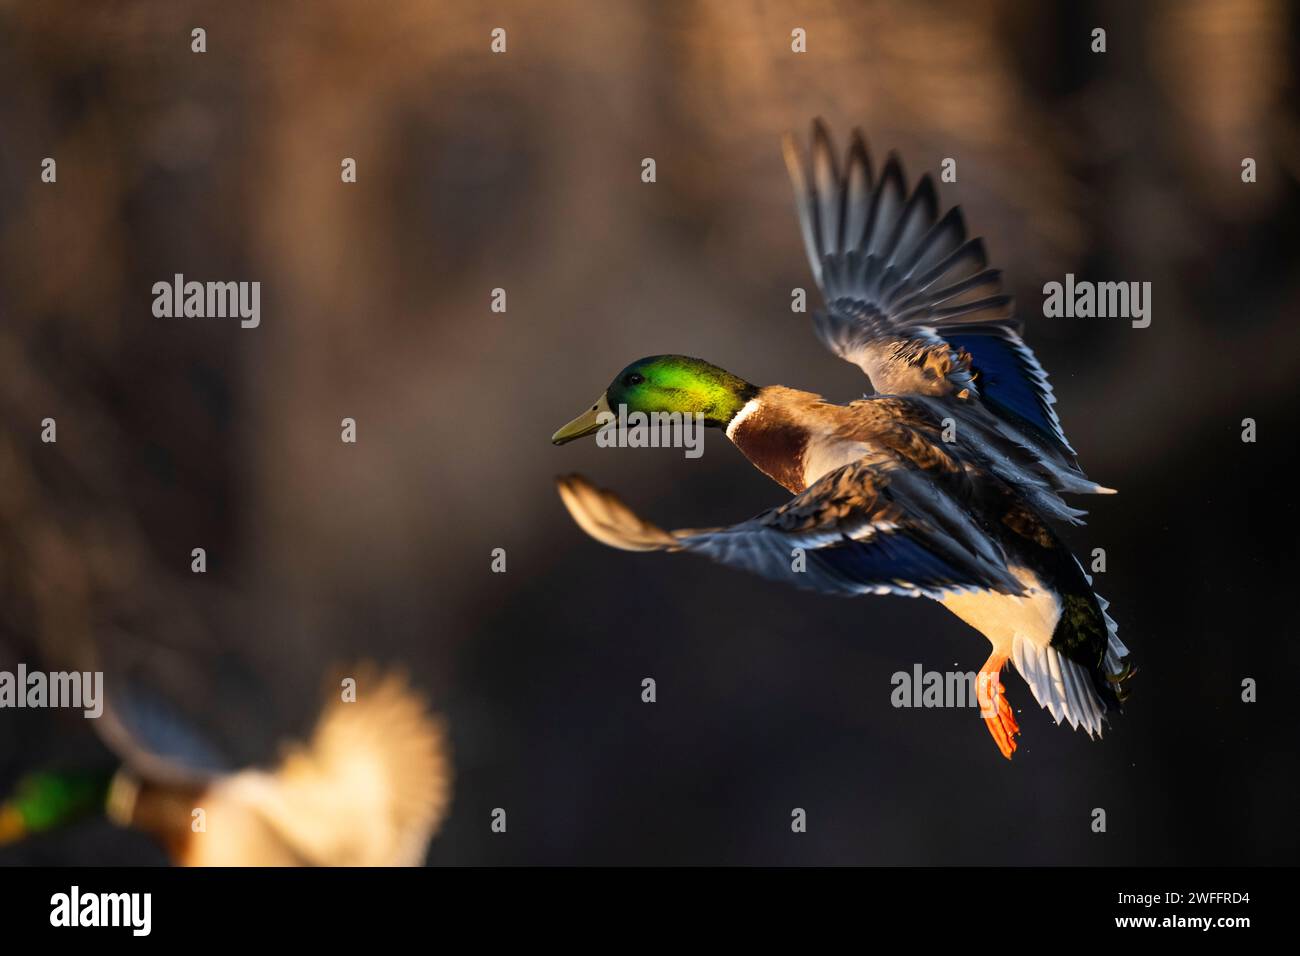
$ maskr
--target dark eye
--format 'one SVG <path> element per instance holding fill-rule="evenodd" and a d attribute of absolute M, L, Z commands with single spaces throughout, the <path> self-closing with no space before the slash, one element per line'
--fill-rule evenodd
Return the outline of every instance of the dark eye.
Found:
<path fill-rule="evenodd" d="M 643 383 L 645 380 L 643 376 L 637 373 L 632 373 L 624 377 L 624 384 L 628 386 L 634 386 Z"/>

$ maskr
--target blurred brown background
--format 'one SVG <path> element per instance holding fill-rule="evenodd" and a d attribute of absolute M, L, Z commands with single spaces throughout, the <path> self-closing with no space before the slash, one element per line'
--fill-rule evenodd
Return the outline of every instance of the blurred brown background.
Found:
<path fill-rule="evenodd" d="M 322 676 L 337 661 L 366 656 L 402 663 L 451 721 L 459 780 L 451 816 L 430 863 L 1247 863 L 1297 860 L 1295 716 L 1282 710 L 1294 668 L 1296 374 L 1300 367 L 1296 8 L 1282 0 L 1127 2 L 434 2 L 168 3 L 0 3 L 0 666 L 73 666 L 87 655 L 161 689 L 240 760 L 265 759 L 280 735 L 305 730 Z M 792 287 L 810 288 L 778 142 L 819 114 L 844 142 L 860 124 L 878 158 L 897 148 L 912 178 L 955 157 L 959 181 L 943 188 L 1007 274 L 1083 465 L 1121 495 L 1089 502 L 1090 526 L 1068 532 L 1080 554 L 1104 546 L 1110 567 L 1097 583 L 1142 667 L 1129 708 L 1102 744 L 1054 727 L 1017 678 L 1009 688 L 1026 730 L 1015 763 L 1002 762 L 974 713 L 892 709 L 889 676 L 896 670 L 978 667 L 984 639 L 927 601 L 817 599 L 692 560 L 609 553 L 571 525 L 550 485 L 555 473 L 579 469 L 670 526 L 740 520 L 784 496 L 711 432 L 698 462 L 671 451 L 552 448 L 547 438 L 633 358 L 667 351 L 702 356 L 747 377 L 853 398 L 865 388 L 860 373 L 825 353 L 789 305 Z M 9 711 L 0 714 L 0 791 L 27 769 L 108 759 L 79 716 Z M 262 323 L 153 318 L 151 285 L 180 271 L 187 279 L 261 281 Z M 1041 286 L 1064 277 L 1153 282 L 1154 323 L 1041 317 Z M 157 862 L 147 839 L 90 824 L 1 853 L 0 862 Z M 1261 704 L 1240 704 L 1240 680 L 1261 680 Z M 508 809 L 509 835 L 489 833 L 489 811 Z M 809 810 L 809 833 L 789 833 L 793 806 Z M 489 31 L 507 28 L 508 54 L 489 53 Z M 1089 832 L 1091 808 L 1107 808 L 1109 833 Z M 58 159 L 58 185 L 39 182 L 43 157 Z M 58 419 L 58 445 L 38 441 L 45 416 Z M 339 442 L 342 417 L 358 420 L 358 444 Z M 341 158 L 357 158 L 359 182 L 340 183 Z M 639 702 L 644 676 L 657 678 L 659 703 Z M 493 287 L 508 290 L 508 313 L 488 311 Z M 508 549 L 508 573 L 489 573 L 494 547 Z M 1093 27 L 1107 28 L 1108 53 L 1089 52 Z M 207 54 L 190 53 L 191 28 L 207 29 Z M 1239 441 L 1245 416 L 1259 421 L 1259 443 Z M 790 53 L 792 28 L 808 30 L 808 53 Z M 207 575 L 188 572 L 196 546 L 209 554 Z M 1244 156 L 1258 160 L 1258 183 L 1240 181 Z M 657 159 L 658 183 L 639 181 L 645 156 Z"/>

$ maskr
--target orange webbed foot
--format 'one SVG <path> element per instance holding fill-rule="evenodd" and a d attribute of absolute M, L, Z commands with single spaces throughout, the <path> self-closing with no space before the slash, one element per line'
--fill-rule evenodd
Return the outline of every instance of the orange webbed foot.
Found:
<path fill-rule="evenodd" d="M 1016 736 L 1021 732 L 1000 680 L 1000 674 L 1008 659 L 1004 655 L 992 654 L 981 669 L 977 679 L 977 695 L 983 720 L 1003 756 L 1010 760 L 1017 747 Z"/>

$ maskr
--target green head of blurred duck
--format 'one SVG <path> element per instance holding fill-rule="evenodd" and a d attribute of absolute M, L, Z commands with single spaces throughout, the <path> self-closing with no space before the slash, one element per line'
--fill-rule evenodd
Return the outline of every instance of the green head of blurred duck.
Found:
<path fill-rule="evenodd" d="M 104 812 L 112 778 L 111 772 L 82 771 L 45 771 L 30 774 L 20 779 L 11 797 L 0 804 L 0 845 L 15 842 L 27 836 L 60 829 Z"/>

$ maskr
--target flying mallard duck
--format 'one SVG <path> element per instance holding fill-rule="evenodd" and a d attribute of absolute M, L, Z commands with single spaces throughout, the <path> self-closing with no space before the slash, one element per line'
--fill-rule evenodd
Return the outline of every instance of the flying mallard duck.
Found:
<path fill-rule="evenodd" d="M 622 370 L 593 406 L 554 434 L 555 445 L 594 433 L 617 411 L 693 415 L 722 430 L 754 466 L 795 495 L 784 504 L 731 527 L 666 532 L 638 517 L 614 495 L 575 475 L 559 479 L 560 496 L 581 529 L 616 549 L 690 552 L 828 595 L 893 594 L 930 597 L 984 634 L 993 645 L 976 686 L 982 715 L 1003 756 L 1011 758 L 1019 730 L 998 677 L 1010 660 L 1054 719 L 1099 736 L 1106 712 L 1119 709 L 1128 653 L 1083 568 L 1047 523 L 1050 517 L 1077 524 L 1082 513 L 1065 504 L 1060 493 L 1113 493 L 1084 476 L 1053 409 L 1054 397 L 1045 373 L 1024 341 L 997 269 L 989 269 L 981 239 L 968 237 L 958 207 L 939 217 L 935 188 L 928 174 L 909 195 L 900 160 L 893 154 L 874 178 L 864 139 L 855 131 L 844 169 L 838 167 L 826 128 L 819 120 L 813 126 L 811 178 L 789 136 L 785 152 L 808 258 L 827 305 L 813 322 L 822 344 L 868 374 L 877 394 L 842 405 L 782 385 L 759 387 L 702 360 L 671 354 L 640 359 Z"/>
<path fill-rule="evenodd" d="M 152 698 L 139 694 L 110 704 L 94 725 L 124 765 L 115 772 L 44 772 L 25 777 L 10 800 L 0 805 L 0 845 L 97 814 L 156 836 L 177 864 L 190 866 L 419 865 L 446 812 L 450 797 L 451 773 L 444 728 L 401 676 L 364 667 L 354 670 L 356 693 L 352 703 L 331 694 L 308 742 L 290 744 L 276 768 L 231 770 L 215 749 Z M 204 826 L 194 830 L 198 809 Z"/>

